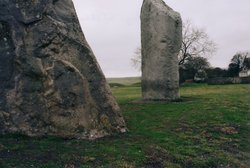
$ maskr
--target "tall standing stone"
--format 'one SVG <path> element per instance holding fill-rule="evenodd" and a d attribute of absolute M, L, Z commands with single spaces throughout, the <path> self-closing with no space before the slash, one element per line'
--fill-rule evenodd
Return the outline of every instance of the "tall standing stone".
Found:
<path fill-rule="evenodd" d="M 142 54 L 142 95 L 144 100 L 165 100 L 169 101 L 174 100 L 179 98 L 179 83 L 178 60 L 178 54 L 180 50 L 182 42 L 182 22 L 180 14 L 174 11 L 169 7 L 161 0 L 144 0 L 141 11 L 141 32 Z"/>
<path fill-rule="evenodd" d="M 54 135 L 69 138 L 94 139 L 117 132 L 121 132 L 125 131 L 125 124 L 117 103 L 112 95 L 109 87 L 92 51 L 85 39 L 76 15 L 72 0 L 1 0 L 0 3 L 0 133 L 20 133 L 31 136 L 35 136 Z"/>

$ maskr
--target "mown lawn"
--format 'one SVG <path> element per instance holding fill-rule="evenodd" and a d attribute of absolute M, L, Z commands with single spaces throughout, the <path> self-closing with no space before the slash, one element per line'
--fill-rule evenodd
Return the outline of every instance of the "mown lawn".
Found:
<path fill-rule="evenodd" d="M 140 99 L 140 87 L 122 87 L 112 88 L 113 92 L 117 99 L 124 114 L 129 132 L 125 134 L 116 135 L 98 140 L 94 141 L 72 140 L 66 140 L 54 137 L 42 138 L 33 138 L 17 135 L 0 136 L 0 167 L 6 168 L 12 167 L 63 168 L 85 167 L 134 168 L 142 167 L 149 168 L 183 168 L 250 168 L 250 85 L 236 85 L 210 86 L 201 84 L 197 85 L 182 86 L 181 91 L 182 98 L 181 101 L 168 103 L 158 102 L 146 104 L 138 103 L 134 100 Z"/>

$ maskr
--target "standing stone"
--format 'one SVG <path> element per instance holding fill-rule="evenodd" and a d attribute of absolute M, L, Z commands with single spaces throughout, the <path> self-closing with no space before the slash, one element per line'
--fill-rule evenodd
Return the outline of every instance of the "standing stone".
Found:
<path fill-rule="evenodd" d="M 1 0 L 0 3 L 0 133 L 19 133 L 31 136 L 40 136 L 51 135 L 69 138 L 93 139 L 109 135 L 115 132 L 125 132 L 125 124 L 117 103 L 112 95 L 109 87 L 92 51 L 85 39 L 76 15 L 72 0 Z"/>
<path fill-rule="evenodd" d="M 179 83 L 178 60 L 178 54 L 180 50 L 182 42 L 182 22 L 180 14 L 174 11 L 169 7 L 161 0 L 144 0 L 141 11 L 141 32 L 142 54 L 142 95 L 144 100 L 164 100 L 169 101 L 174 100 L 179 98 Z"/>

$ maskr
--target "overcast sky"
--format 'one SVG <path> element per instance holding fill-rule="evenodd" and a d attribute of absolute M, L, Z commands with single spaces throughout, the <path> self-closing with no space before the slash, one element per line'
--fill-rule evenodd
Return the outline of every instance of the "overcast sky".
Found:
<path fill-rule="evenodd" d="M 140 10 L 143 0 L 73 0 L 84 33 L 90 45 L 93 50 L 102 69 L 107 77 L 113 77 L 136 76 L 140 75 L 139 71 L 132 67 L 130 59 L 134 54 L 136 48 L 140 46 Z M 239 51 L 250 51 L 250 0 L 164 0 L 167 4 L 182 15 L 183 20 L 189 19 L 196 26 L 200 28 L 204 28 L 212 40 L 214 40 L 218 45 L 218 52 L 209 60 L 213 67 L 227 67 L 233 55 Z"/>

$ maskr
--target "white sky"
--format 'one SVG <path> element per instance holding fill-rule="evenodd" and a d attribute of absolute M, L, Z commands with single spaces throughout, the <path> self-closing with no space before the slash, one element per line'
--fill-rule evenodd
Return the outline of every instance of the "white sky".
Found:
<path fill-rule="evenodd" d="M 73 0 L 84 33 L 88 42 L 93 50 L 102 69 L 107 77 L 113 77 L 136 76 L 140 75 L 139 71 L 133 68 L 130 60 L 134 53 L 136 48 L 140 46 L 140 10 L 143 0 Z M 200 28 L 204 28 L 209 35 L 218 45 L 218 52 L 209 60 L 213 67 L 222 67 L 226 68 L 234 54 L 239 51 L 250 51 L 250 0 L 164 0 L 167 4 L 175 10 L 181 13 L 183 20 L 189 19 L 196 26 Z"/>

